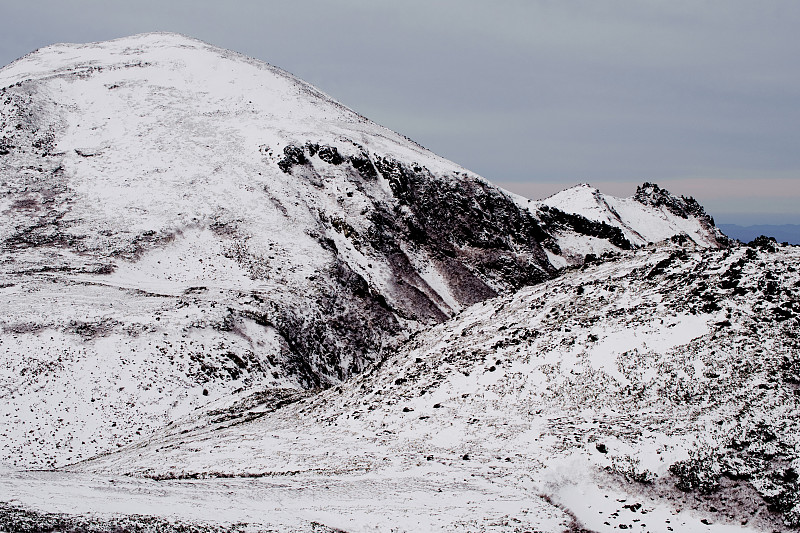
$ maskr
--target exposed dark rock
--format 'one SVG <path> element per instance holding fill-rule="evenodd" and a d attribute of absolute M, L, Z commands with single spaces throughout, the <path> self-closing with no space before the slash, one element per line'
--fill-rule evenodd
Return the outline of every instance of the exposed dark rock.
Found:
<path fill-rule="evenodd" d="M 205 533 L 242 532 L 246 530 L 246 524 L 221 526 L 186 523 L 159 517 L 132 514 L 121 517 L 102 518 L 95 516 L 86 516 L 39 512 L 0 502 L 0 529 L 7 533 L 158 533 Z M 326 528 L 320 528 L 320 531 L 333 531 Z"/>
<path fill-rule="evenodd" d="M 612 244 L 620 249 L 629 250 L 633 248 L 632 244 L 626 239 L 621 229 L 610 225 L 604 222 L 592 221 L 581 215 L 568 213 L 562 211 L 554 207 L 543 205 L 538 214 L 544 225 L 546 231 L 562 230 L 573 231 L 579 234 L 607 240 Z"/>
<path fill-rule="evenodd" d="M 664 206 L 675 215 L 685 219 L 690 217 L 705 218 L 709 220 L 713 226 L 713 219 L 706 213 L 704 209 L 694 198 L 682 196 L 678 197 L 671 194 L 666 190 L 653 183 L 646 182 L 642 185 L 638 187 L 633 199 L 643 204 L 658 207 Z"/>
<path fill-rule="evenodd" d="M 349 158 L 351 164 L 356 171 L 366 180 L 374 180 L 378 178 L 377 172 L 373 164 L 366 153 L 361 156 L 353 156 Z"/>
<path fill-rule="evenodd" d="M 652 269 L 648 274 L 647 278 L 652 279 L 664 273 L 665 269 L 670 265 L 673 260 L 672 256 L 669 257 L 658 262 Z"/>
<path fill-rule="evenodd" d="M 336 147 L 328 146 L 321 146 L 319 149 L 318 155 L 320 159 L 330 164 L 335 165 L 339 165 L 344 162 L 344 158 L 341 156 Z"/>
<path fill-rule="evenodd" d="M 309 162 L 304 152 L 303 148 L 292 145 L 288 145 L 284 147 L 284 157 L 278 163 L 279 168 L 285 173 L 289 174 L 294 166 L 308 164 Z"/>
<path fill-rule="evenodd" d="M 765 251 L 772 252 L 776 251 L 778 245 L 776 240 L 774 237 L 770 237 L 763 235 L 757 237 L 746 244 L 751 248 L 756 248 Z"/>
<path fill-rule="evenodd" d="M 376 158 L 375 165 L 383 177 L 387 179 L 399 205 L 409 211 L 396 210 L 392 213 L 376 211 L 372 216 L 377 244 L 390 247 L 396 239 L 387 234 L 398 233 L 398 229 L 417 245 L 431 250 L 433 256 L 456 258 L 482 281 L 494 290 L 516 289 L 524 285 L 540 282 L 553 276 L 554 270 L 548 261 L 540 243 L 550 237 L 527 211 L 519 208 L 514 201 L 478 178 L 457 175 L 448 179 L 434 176 L 426 169 L 417 165 L 408 166 L 389 158 Z"/>
<path fill-rule="evenodd" d="M 17 227 L 15 232 L 4 241 L 3 246 L 12 249 L 18 249 L 48 247 L 76 247 L 84 236 L 73 235 L 66 230 L 70 226 L 63 222 L 64 212 L 51 210 L 40 216 L 28 218 L 26 226 Z"/>
<path fill-rule="evenodd" d="M 669 468 L 669 472 L 676 478 L 675 484 L 677 488 L 685 492 L 698 491 L 704 494 L 708 494 L 719 490 L 721 473 L 718 469 L 718 462 L 714 457 L 710 457 L 698 455 L 695 455 L 686 460 L 672 464 Z"/>
<path fill-rule="evenodd" d="M 279 305 L 275 302 L 267 302 L 260 314 L 247 313 L 243 314 L 265 326 L 275 327 L 285 341 L 285 371 L 298 379 L 308 388 L 324 387 L 362 371 L 368 365 L 384 356 L 386 350 L 391 349 L 391 339 L 400 332 L 400 325 L 383 297 L 371 291 L 366 281 L 345 263 L 337 260 L 331 267 L 330 274 L 322 279 L 326 280 L 305 309 L 295 309 Z"/>

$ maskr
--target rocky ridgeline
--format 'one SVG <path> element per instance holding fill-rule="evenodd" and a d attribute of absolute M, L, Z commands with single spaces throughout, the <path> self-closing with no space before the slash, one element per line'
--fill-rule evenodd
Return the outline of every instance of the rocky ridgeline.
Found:
<path fill-rule="evenodd" d="M 684 219 L 693 218 L 698 218 L 703 219 L 713 226 L 713 219 L 706 213 L 704 209 L 694 198 L 682 196 L 678 197 L 671 194 L 666 190 L 661 188 L 656 184 L 647 182 L 642 185 L 638 186 L 633 198 L 644 205 L 649 205 L 655 207 L 665 206 L 670 212 Z"/>
<path fill-rule="evenodd" d="M 362 190 L 380 179 L 387 181 L 393 196 L 392 201 L 382 204 L 375 202 L 367 212 L 359 214 L 368 222 L 362 234 L 345 221 L 333 219 L 324 220 L 334 231 L 341 232 L 367 255 L 380 255 L 391 258 L 392 278 L 402 281 L 414 275 L 415 268 L 407 259 L 405 249 L 420 250 L 446 277 L 445 281 L 459 304 L 467 306 L 490 297 L 551 278 L 556 273 L 543 251 L 541 243 L 552 239 L 528 211 L 520 208 L 512 199 L 484 180 L 465 172 L 436 177 L 428 168 L 415 162 L 402 162 L 391 157 L 364 153 L 344 158 L 334 146 L 322 146 L 308 142 L 303 146 L 288 145 L 278 165 L 285 174 L 296 173 L 314 181 L 329 179 L 324 170 L 314 165 L 315 156 L 331 165 L 348 164 L 360 178 L 357 182 Z M 428 301 L 421 304 L 422 318 L 446 319 L 450 313 L 442 311 L 440 302 Z M 423 281 L 418 279 L 403 282 L 409 287 L 402 296 L 404 301 L 431 300 L 430 296 L 413 289 Z M 402 309 L 401 313 L 414 317 L 416 313 L 410 309 Z"/>

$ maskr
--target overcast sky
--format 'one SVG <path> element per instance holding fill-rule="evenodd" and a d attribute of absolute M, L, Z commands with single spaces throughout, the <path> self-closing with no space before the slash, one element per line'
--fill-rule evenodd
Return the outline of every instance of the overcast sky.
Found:
<path fill-rule="evenodd" d="M 0 64 L 4 65 L 34 49 L 56 42 L 90 42 L 150 31 L 175 31 L 253 56 L 288 70 L 364 115 L 515 192 L 537 199 L 578 182 L 588 182 L 611 194 L 630 196 L 639 182 L 653 181 L 677 194 L 694 195 L 719 222 L 758 223 L 800 222 L 800 1 L 702 0 L 636 1 L 571 0 L 345 0 L 335 1 L 201 0 L 31 0 L 0 3 Z"/>

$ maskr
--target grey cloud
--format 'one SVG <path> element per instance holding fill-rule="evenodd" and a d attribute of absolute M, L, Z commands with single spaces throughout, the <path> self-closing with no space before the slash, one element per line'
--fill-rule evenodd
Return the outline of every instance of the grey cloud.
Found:
<path fill-rule="evenodd" d="M 0 25 L 0 62 L 6 63 L 37 47 L 59 41 L 85 42 L 156 30 L 178 31 L 271 62 L 314 84 L 352 108 L 487 177 L 524 191 L 535 189 L 537 183 L 567 186 L 580 181 L 635 183 L 644 179 L 681 184 L 686 175 L 722 184 L 734 169 L 755 179 L 780 173 L 800 182 L 800 71 L 795 65 L 800 53 L 800 3 L 782 0 L 759 4 L 743 0 L 605 1 L 457 0 L 388 2 L 372 0 L 299 0 L 295 2 L 176 0 L 168 3 L 146 0 L 135 3 L 67 0 L 8 4 Z M 719 210 L 770 210 L 769 202 L 748 205 L 719 197 L 711 188 L 697 198 Z M 787 209 L 775 182 L 762 182 L 782 209 Z"/>

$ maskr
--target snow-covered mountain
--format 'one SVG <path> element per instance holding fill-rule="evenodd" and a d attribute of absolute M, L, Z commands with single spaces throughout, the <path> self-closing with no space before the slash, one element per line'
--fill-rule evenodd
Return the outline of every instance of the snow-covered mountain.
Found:
<path fill-rule="evenodd" d="M 728 239 L 715 226 L 713 220 L 693 198 L 677 197 L 654 184 L 646 183 L 637 188 L 635 195 L 629 198 L 619 198 L 603 194 L 597 189 L 584 184 L 567 189 L 536 203 L 525 202 L 521 205 L 532 206 L 544 228 L 553 238 L 555 245 L 548 248 L 548 255 L 552 264 L 560 267 L 582 263 L 588 253 L 597 256 L 617 252 L 621 249 L 632 249 L 670 240 L 674 240 L 702 247 L 716 248 L 728 244 Z"/>
<path fill-rule="evenodd" d="M 349 382 L 275 410 L 273 405 L 239 401 L 214 406 L 123 450 L 70 468 L 105 478 L 124 474 L 155 479 L 261 478 L 287 484 L 283 504 L 299 517 L 319 516 L 326 525 L 343 530 L 422 530 L 491 531 L 490 525 L 506 524 L 497 531 L 763 531 L 800 526 L 798 467 L 800 444 L 799 348 L 800 253 L 796 247 L 693 252 L 679 247 L 640 251 L 625 258 L 568 272 L 554 280 L 472 306 L 450 321 L 419 333 L 394 355 Z M 215 509 L 247 504 L 233 496 L 210 505 Z M 146 483 L 121 490 L 116 499 L 143 489 Z M 72 504 L 71 512 L 93 510 L 90 504 Z M 211 480 L 185 492 L 203 494 Z M 285 518 L 278 512 L 274 521 L 263 517 L 265 527 Z M 369 487 L 366 495 L 353 488 L 362 483 Z M 324 496 L 313 488 L 325 483 Z M 366 517 L 352 511 L 363 506 Z M 189 508 L 177 512 L 188 519 Z"/>
<path fill-rule="evenodd" d="M 14 420 L 2 446 L 5 458 L 19 464 L 46 466 L 72 461 L 136 437 L 148 428 L 158 427 L 208 401 L 250 387 L 291 390 L 327 386 L 363 369 L 417 325 L 436 323 L 474 302 L 551 277 L 555 273 L 539 243 L 545 236 L 533 218 L 485 180 L 354 113 L 298 79 L 269 65 L 174 34 L 148 34 L 101 44 L 52 46 L 33 53 L 0 70 L 2 212 L 3 346 L 5 354 L 4 415 Z"/>
<path fill-rule="evenodd" d="M 12 469 L 72 467 L 53 473 L 0 474 L 0 500 L 47 512 L 131 513 L 130 500 L 148 508 L 158 497 L 151 480 L 246 477 L 295 479 L 293 486 L 208 485 L 202 519 L 224 524 L 246 520 L 289 531 L 411 527 L 426 515 L 422 529 L 466 530 L 604 530 L 594 519 L 602 515 L 616 527 L 620 511 L 599 505 L 600 515 L 574 503 L 576 491 L 596 496 L 601 485 L 621 494 L 653 494 L 652 514 L 667 531 L 666 502 L 676 502 L 675 479 L 689 488 L 729 488 L 721 474 L 736 460 L 735 490 L 750 491 L 791 522 L 795 517 L 796 423 L 797 253 L 779 246 L 774 253 L 727 247 L 728 241 L 698 203 L 646 183 L 630 198 L 614 198 L 582 184 L 540 201 L 521 198 L 367 119 L 278 68 L 181 35 L 157 33 L 86 45 L 54 45 L 34 52 L 0 70 L 0 464 Z M 154 515 L 196 520 L 198 492 L 177 480 Z M 716 514 L 708 507 L 686 503 L 697 512 L 677 515 L 691 528 Z M 0 525 L 39 516 L 0 505 Z M 713 504 L 735 518 L 760 506 Z M 127 474 L 148 479 L 117 486 L 112 478 Z M 264 519 L 263 500 L 283 502 Z M 445 502 L 430 499 L 443 486 L 452 494 Z M 756 529 L 775 520 L 764 510 Z M 234 501 L 224 493 L 253 494 Z"/>
<path fill-rule="evenodd" d="M 118 447 L 222 397 L 257 390 L 278 399 L 334 384 L 380 360 L 412 330 L 444 320 L 476 302 L 552 278 L 562 266 L 582 263 L 587 254 L 617 251 L 685 232 L 702 246 L 717 246 L 719 233 L 695 212 L 677 213 L 656 202 L 614 199 L 580 187 L 538 203 L 509 195 L 478 176 L 355 113 L 309 85 L 270 65 L 179 35 L 157 33 L 86 45 L 55 45 L 35 51 L 0 70 L 0 267 L 2 375 L 0 417 L 10 422 L 0 432 L 0 458 L 17 466 L 49 467 L 69 463 Z M 602 202 L 607 212 L 579 203 L 582 196 Z"/>

